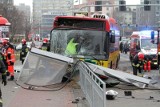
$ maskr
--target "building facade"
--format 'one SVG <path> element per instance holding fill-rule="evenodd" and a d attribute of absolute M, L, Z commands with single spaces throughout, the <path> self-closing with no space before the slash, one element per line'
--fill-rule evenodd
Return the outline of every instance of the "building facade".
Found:
<path fill-rule="evenodd" d="M 137 18 L 137 23 L 139 26 L 139 30 L 143 30 L 145 26 L 146 28 L 147 29 L 157 29 L 157 27 L 160 27 L 160 6 L 151 6 L 151 9 L 148 11 L 144 11 L 144 6 L 140 6 L 142 7 L 137 7 L 137 16 L 136 20 Z M 150 2 L 150 4 L 160 4 L 160 0 L 149 0 Z M 139 1 L 142 3 L 140 4 L 144 4 L 144 0 Z"/>
<path fill-rule="evenodd" d="M 20 11 L 24 13 L 26 19 L 30 24 L 31 18 L 31 10 L 29 5 L 26 5 L 23 3 L 20 4 L 15 7 Z"/>
<path fill-rule="evenodd" d="M 9 4 L 13 5 L 14 1 L 15 0 L 0 0 L 0 3 L 4 4 L 7 3 L 5 4 Z"/>
<path fill-rule="evenodd" d="M 55 12 L 60 13 L 61 16 L 62 12 L 64 14 L 72 14 L 69 12 L 72 12 L 73 0 L 33 0 L 33 28 L 35 31 L 35 33 L 37 33 L 41 34 L 41 36 L 45 36 L 46 35 L 42 35 L 44 30 L 45 29 L 43 25 L 42 24 L 42 20 L 45 20 L 41 18 L 43 17 L 41 16 L 43 16 L 44 19 L 44 15 L 46 14 L 54 11 Z M 41 27 L 43 26 L 43 28 Z M 52 22 L 53 24 L 53 21 Z"/>

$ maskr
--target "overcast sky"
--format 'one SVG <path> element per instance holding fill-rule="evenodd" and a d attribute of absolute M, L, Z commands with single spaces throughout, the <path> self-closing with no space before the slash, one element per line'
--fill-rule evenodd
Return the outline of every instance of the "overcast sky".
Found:
<path fill-rule="evenodd" d="M 32 0 L 14 0 L 14 4 L 17 5 L 20 3 L 25 3 L 27 5 L 32 5 Z"/>
<path fill-rule="evenodd" d="M 126 0 L 126 4 L 140 4 L 140 0 Z"/>
<path fill-rule="evenodd" d="M 25 3 L 27 5 L 32 5 L 32 0 L 14 0 L 14 4 L 18 5 L 20 3 Z M 140 2 L 140 0 L 126 0 L 126 3 L 129 4 L 139 4 Z"/>

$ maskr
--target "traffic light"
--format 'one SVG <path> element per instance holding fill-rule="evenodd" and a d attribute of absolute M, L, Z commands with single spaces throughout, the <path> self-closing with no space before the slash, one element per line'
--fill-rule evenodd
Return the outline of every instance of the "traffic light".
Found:
<path fill-rule="evenodd" d="M 144 5 L 148 5 L 146 6 L 144 6 L 144 11 L 150 11 L 151 10 L 151 6 L 147 4 L 150 4 L 150 1 L 148 0 L 144 0 Z"/>
<path fill-rule="evenodd" d="M 126 1 L 122 0 L 120 0 L 119 3 L 120 7 L 119 5 L 119 11 L 126 11 L 126 6 L 120 6 L 122 5 L 126 5 Z"/>

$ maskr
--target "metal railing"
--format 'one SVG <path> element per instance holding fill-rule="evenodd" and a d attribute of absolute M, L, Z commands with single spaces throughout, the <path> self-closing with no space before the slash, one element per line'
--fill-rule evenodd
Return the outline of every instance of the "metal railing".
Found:
<path fill-rule="evenodd" d="M 79 67 L 80 77 L 80 85 L 84 93 L 85 94 L 90 106 L 91 107 L 106 107 L 106 84 L 93 72 L 87 64 L 88 63 L 82 62 L 81 62 L 78 67 Z"/>

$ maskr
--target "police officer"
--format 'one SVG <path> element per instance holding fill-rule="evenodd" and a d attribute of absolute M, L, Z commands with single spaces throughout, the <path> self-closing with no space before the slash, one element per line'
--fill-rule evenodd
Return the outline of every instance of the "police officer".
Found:
<path fill-rule="evenodd" d="M 22 65 L 24 61 L 29 50 L 28 46 L 27 48 L 26 40 L 24 39 L 22 39 L 22 48 L 20 52 L 20 60 L 22 63 Z"/>
<path fill-rule="evenodd" d="M 146 61 L 145 62 L 145 57 L 143 53 L 141 52 L 140 52 L 134 56 L 133 59 L 132 64 L 133 70 L 133 74 L 136 75 L 137 75 L 137 71 L 139 71 L 139 73 L 142 73 L 142 71 L 144 64 Z"/>
<path fill-rule="evenodd" d="M 0 72 L 2 75 L 2 84 L 4 84 L 4 86 L 7 85 L 7 80 L 6 71 L 6 67 L 3 61 L 3 57 L 1 52 L 0 55 Z M 2 92 L 0 87 L 0 107 L 4 106 L 3 105 L 2 98 Z"/>

